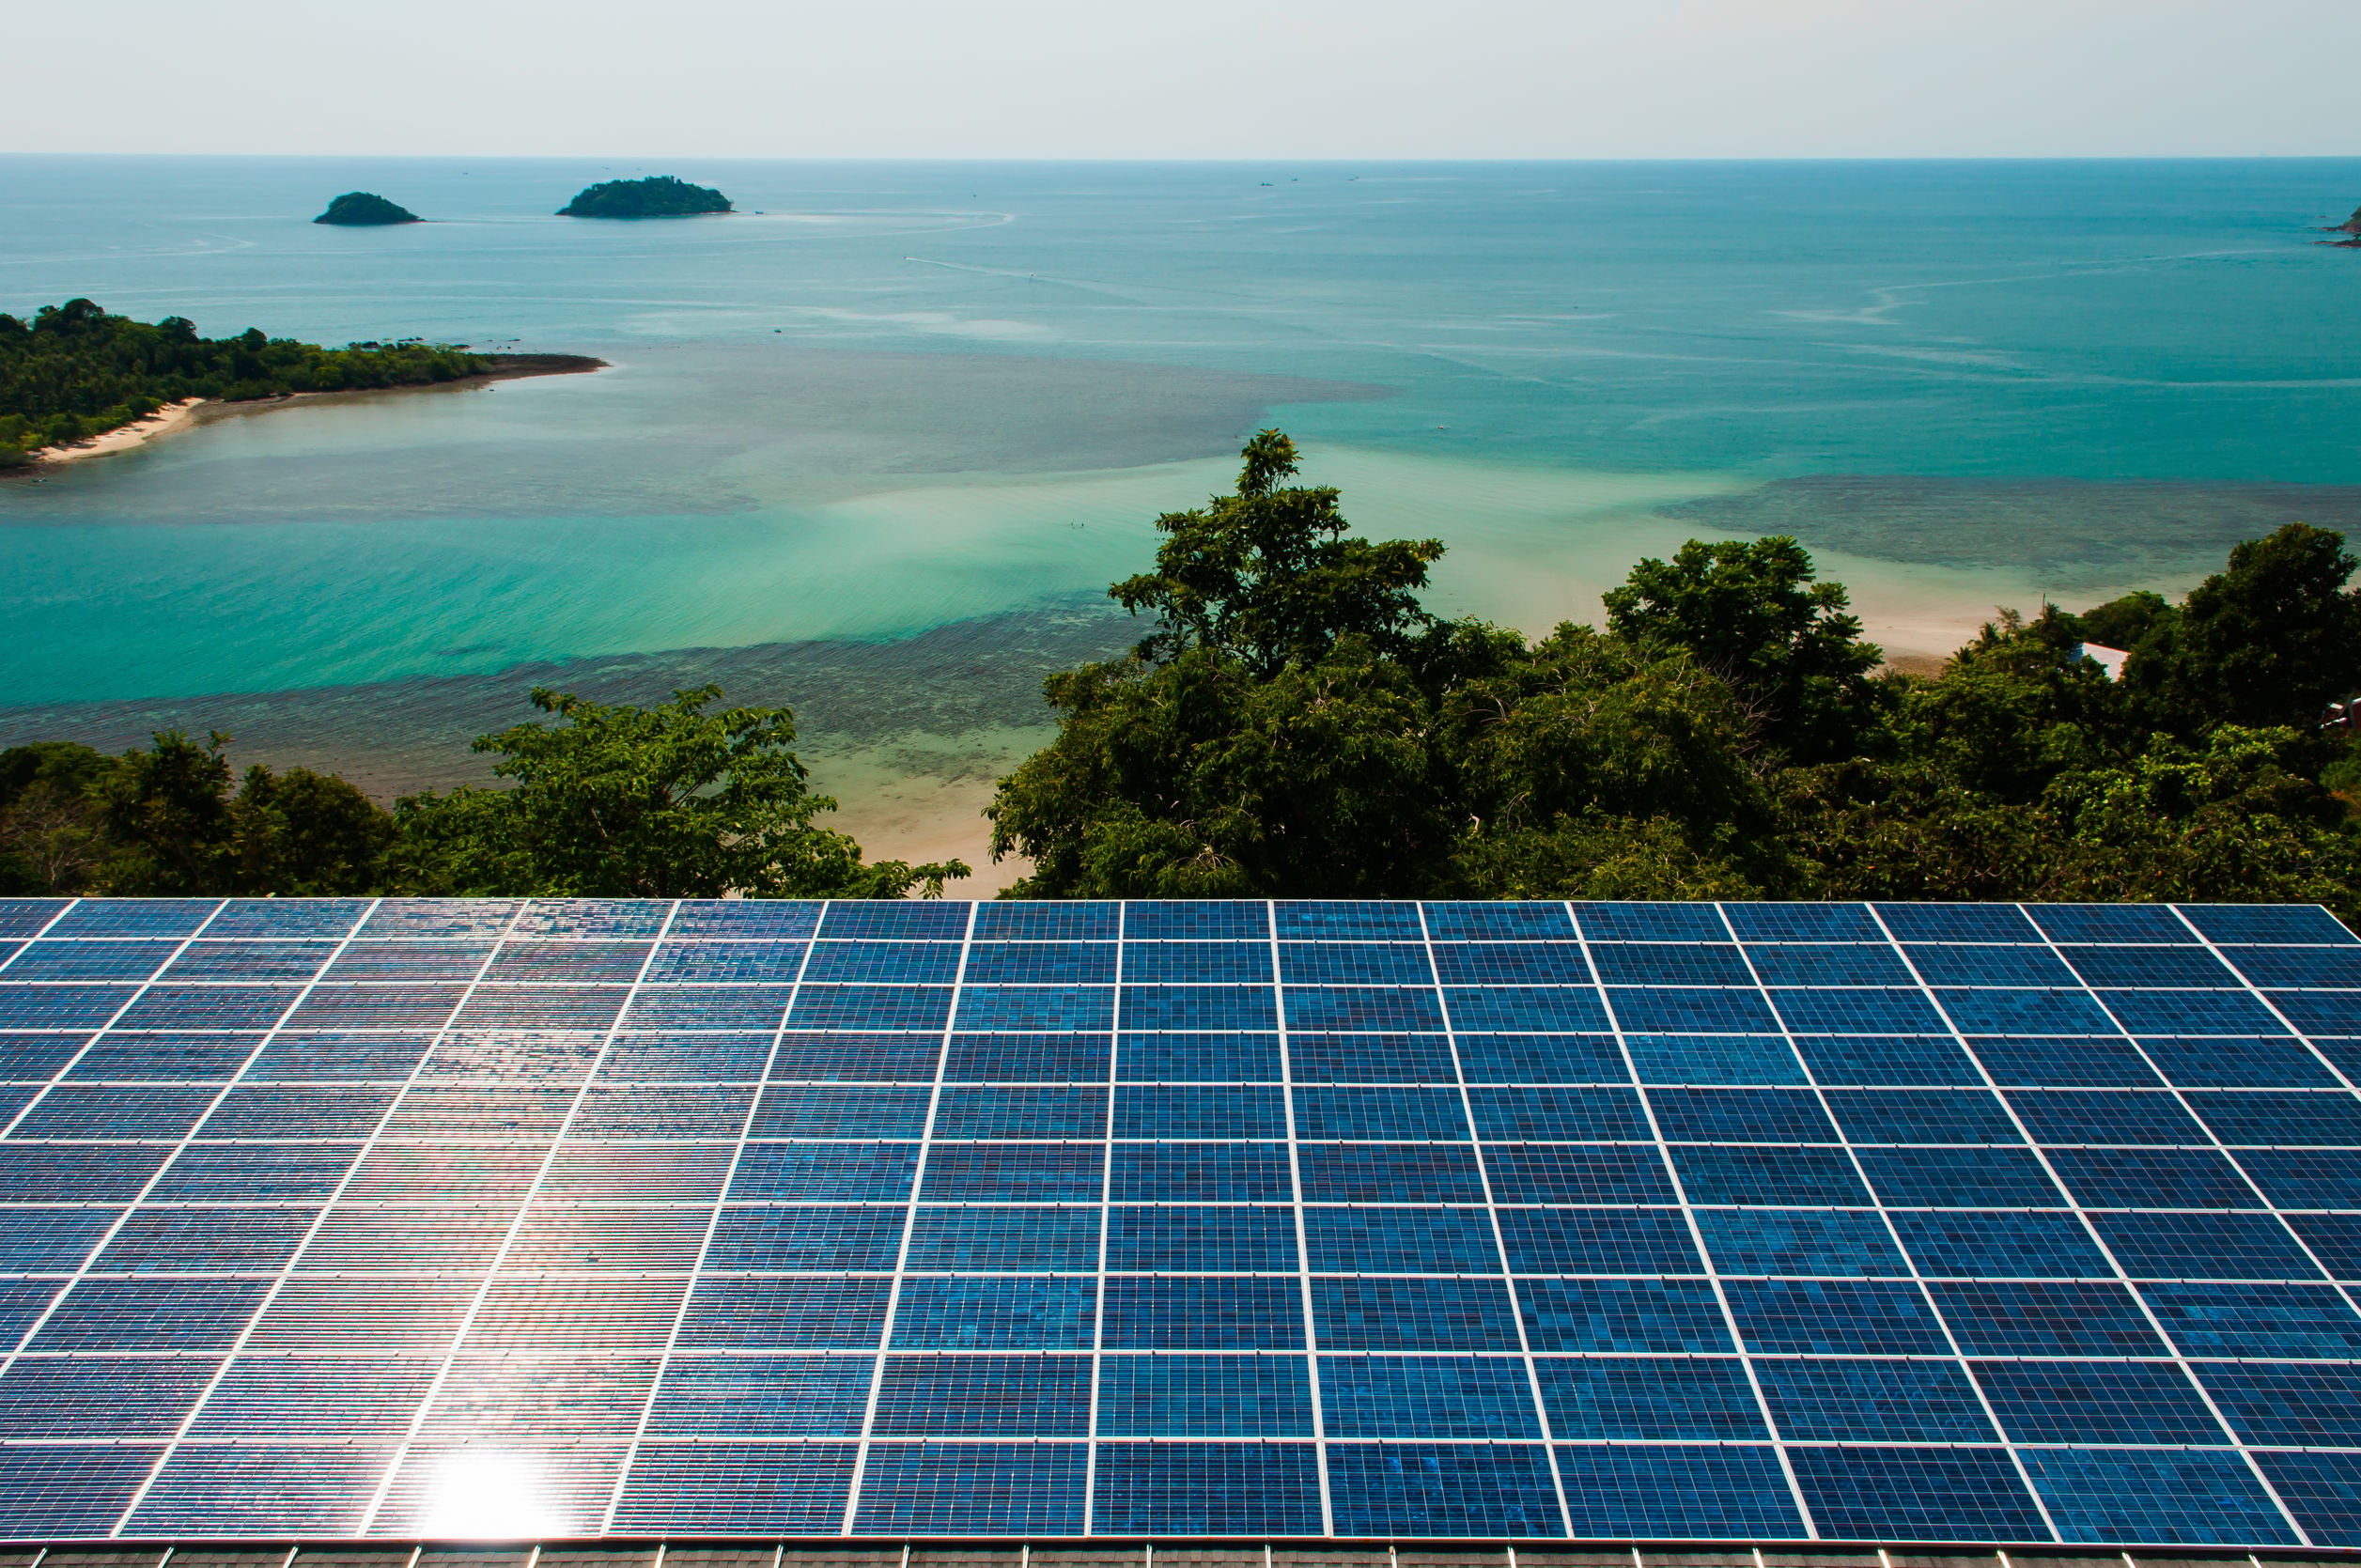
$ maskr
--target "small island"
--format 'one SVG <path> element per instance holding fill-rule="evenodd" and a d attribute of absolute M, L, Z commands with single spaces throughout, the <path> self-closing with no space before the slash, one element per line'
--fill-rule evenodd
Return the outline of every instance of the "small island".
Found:
<path fill-rule="evenodd" d="M 372 226 L 419 223 L 425 221 L 401 206 L 373 193 L 350 192 L 336 196 L 323 212 L 312 221 L 317 224 L 348 226 Z"/>
<path fill-rule="evenodd" d="M 669 175 L 637 179 L 606 181 L 591 185 L 576 194 L 558 216 L 635 219 L 685 217 L 731 213 L 734 210 L 730 199 L 717 190 L 690 183 Z"/>
<path fill-rule="evenodd" d="M 188 319 L 172 316 L 151 324 L 111 314 L 85 298 L 40 308 L 29 320 L 0 312 L 0 469 L 23 468 L 40 460 L 120 449 L 171 427 L 206 401 L 245 402 L 305 395 L 458 384 L 600 369 L 606 362 L 576 354 L 475 354 L 463 346 L 410 340 L 356 342 L 337 349 L 250 330 L 235 336 L 207 340 Z"/>

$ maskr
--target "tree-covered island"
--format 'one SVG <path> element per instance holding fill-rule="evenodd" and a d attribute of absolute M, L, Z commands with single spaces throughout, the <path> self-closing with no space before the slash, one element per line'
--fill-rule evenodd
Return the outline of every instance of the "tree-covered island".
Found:
<path fill-rule="evenodd" d="M 40 450 L 85 441 L 192 399 L 255 400 L 304 393 L 360 391 L 595 369 L 603 362 L 572 355 L 503 355 L 473 353 L 460 346 L 415 341 L 357 342 L 336 349 L 249 329 L 237 336 L 205 339 L 188 319 L 172 316 L 152 324 L 108 313 L 85 298 L 39 309 L 29 320 L 0 312 L 0 468 L 23 465 Z"/>
<path fill-rule="evenodd" d="M 334 197 L 324 211 L 313 220 L 315 224 L 346 226 L 376 226 L 420 223 L 425 221 L 410 210 L 378 194 L 363 192 L 349 192 Z"/>
<path fill-rule="evenodd" d="M 577 194 L 557 215 L 596 218 L 671 218 L 729 213 L 734 210 L 731 201 L 718 190 L 691 183 L 670 176 L 595 183 Z"/>

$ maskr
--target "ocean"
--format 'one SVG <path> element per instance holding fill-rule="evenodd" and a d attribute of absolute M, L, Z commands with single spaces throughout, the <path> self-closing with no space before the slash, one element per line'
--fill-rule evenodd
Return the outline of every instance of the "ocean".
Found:
<path fill-rule="evenodd" d="M 1138 634 L 1102 594 L 1153 548 L 1153 518 L 1227 487 L 1245 434 L 1279 424 L 1364 531 L 1445 539 L 1431 603 L 1534 629 L 1598 614 L 1598 593 L 1685 538 L 1796 534 L 1900 662 L 1938 660 L 1998 605 L 2084 604 L 2136 587 L 2183 591 L 2239 540 L 2290 520 L 2361 522 L 2361 350 L 2348 334 L 2361 256 L 2314 243 L 2361 198 L 2361 160 L 2028 163 L 1141 165 L 0 157 L 0 310 L 90 297 L 113 311 L 333 342 L 412 336 L 608 359 L 601 374 L 225 411 L 139 450 L 0 483 L 0 744 L 54 736 L 122 746 L 164 723 L 229 730 L 241 757 L 336 767 L 384 794 L 480 775 L 466 737 L 517 718 L 535 681 L 635 698 L 714 677 L 738 700 L 792 703 L 847 826 L 887 853 L 980 852 L 989 779 L 1046 736 L 1038 676 Z M 558 219 L 553 210 L 589 181 L 659 171 L 722 187 L 738 216 L 645 225 Z M 396 229 L 334 229 L 308 220 L 347 189 L 375 190 L 436 221 Z"/>

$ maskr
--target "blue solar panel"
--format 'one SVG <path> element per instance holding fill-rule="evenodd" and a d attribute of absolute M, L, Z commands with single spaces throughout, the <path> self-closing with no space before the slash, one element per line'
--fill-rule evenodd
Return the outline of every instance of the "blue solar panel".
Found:
<path fill-rule="evenodd" d="M 1102 1356 L 1097 1410 L 1098 1431 L 1102 1436 L 1132 1437 L 1312 1437 L 1315 1429 L 1307 1360 L 1300 1356 L 1179 1354 Z"/>
<path fill-rule="evenodd" d="M 521 1534 L 1381 1536 L 2298 1546 L 2361 1545 L 2361 943 L 2320 909 L 2225 907 L 1202 903 L 1019 905 L 294 900 L 0 901 L 0 1538 L 482 1535 L 485 1507 Z"/>

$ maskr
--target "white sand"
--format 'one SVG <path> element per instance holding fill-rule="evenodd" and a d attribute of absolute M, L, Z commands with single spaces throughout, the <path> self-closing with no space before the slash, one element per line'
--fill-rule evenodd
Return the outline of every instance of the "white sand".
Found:
<path fill-rule="evenodd" d="M 1032 870 L 1030 862 L 1015 857 L 994 864 L 989 854 L 990 825 L 981 813 L 992 799 L 997 780 L 1054 737 L 1055 731 L 1045 725 L 1020 728 L 983 728 L 959 737 L 911 736 L 882 745 L 847 745 L 820 733 L 802 737 L 798 753 L 812 770 L 812 787 L 839 800 L 839 811 L 820 819 L 821 825 L 848 833 L 862 845 L 867 859 L 925 862 L 955 857 L 968 862 L 974 875 L 946 885 L 947 898 L 989 899 Z"/>
<path fill-rule="evenodd" d="M 189 425 L 205 400 L 194 398 L 164 406 L 152 415 L 79 443 L 43 448 L 34 454 L 35 462 L 61 463 L 128 450 Z"/>

